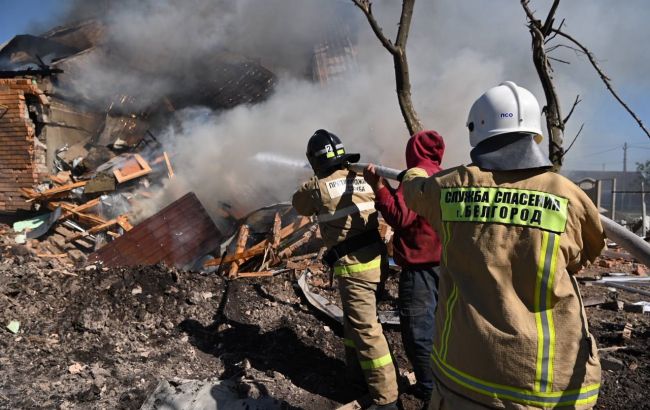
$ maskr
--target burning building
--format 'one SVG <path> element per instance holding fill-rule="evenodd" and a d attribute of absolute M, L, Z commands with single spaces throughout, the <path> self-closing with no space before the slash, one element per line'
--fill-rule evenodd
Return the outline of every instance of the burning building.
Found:
<path fill-rule="evenodd" d="M 127 44 L 116 39 L 115 28 L 103 19 L 93 18 L 55 28 L 40 35 L 18 35 L 0 48 L 0 169 L 0 213 L 37 212 L 40 219 L 55 227 L 55 241 L 44 251 L 56 254 L 70 250 L 72 245 L 86 252 L 97 250 L 131 229 L 134 224 L 152 215 L 187 192 L 163 193 L 175 175 L 173 163 L 182 169 L 185 158 L 177 158 L 168 138 L 160 138 L 161 134 L 183 133 L 183 110 L 204 107 L 217 114 L 238 107 L 251 107 L 265 101 L 273 92 L 278 78 L 271 70 L 286 71 L 290 64 L 261 54 L 246 55 L 229 46 L 200 49 L 204 54 L 181 56 L 179 61 L 165 50 L 156 61 L 132 51 Z M 356 70 L 355 50 L 349 24 L 336 17 L 310 44 L 302 45 L 304 65 L 311 67 L 311 74 L 304 74 L 305 78 L 324 85 L 347 70 Z M 212 232 L 232 232 L 238 220 L 252 210 L 235 196 L 210 199 L 207 209 L 218 225 Z M 25 239 L 35 239 L 34 229 Z M 215 249 L 208 249 L 200 248 L 203 254 Z M 212 144 L 219 144 L 217 134 Z"/>

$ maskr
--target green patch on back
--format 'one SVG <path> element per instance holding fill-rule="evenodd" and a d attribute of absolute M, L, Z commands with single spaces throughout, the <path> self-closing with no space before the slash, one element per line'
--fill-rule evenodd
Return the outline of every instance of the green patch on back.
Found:
<path fill-rule="evenodd" d="M 495 223 L 533 227 L 553 232 L 560 233 L 565 232 L 568 210 L 568 199 L 544 192 L 531 190 L 488 187 L 464 187 L 462 188 L 442 188 L 440 203 L 443 221 L 464 222 Z"/>

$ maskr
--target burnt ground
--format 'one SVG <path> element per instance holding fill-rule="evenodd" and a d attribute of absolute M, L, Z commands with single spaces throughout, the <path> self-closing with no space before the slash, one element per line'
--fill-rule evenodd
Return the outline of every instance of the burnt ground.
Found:
<path fill-rule="evenodd" d="M 0 310 L 3 322 L 0 331 L 0 408 L 108 408 L 137 409 L 160 380 L 226 378 L 237 381 L 242 397 L 267 395 L 284 402 L 287 409 L 332 409 L 361 395 L 346 382 L 339 327 L 310 308 L 294 287 L 293 273 L 262 279 L 249 279 L 227 282 L 213 274 L 186 273 L 160 266 L 143 268 L 105 270 L 100 268 L 76 269 L 31 257 L 27 249 L 5 249 L 0 265 Z M 589 306 L 588 311 L 590 325 L 600 347 L 621 346 L 625 348 L 607 353 L 614 370 L 604 370 L 602 392 L 597 409 L 649 409 L 647 389 L 650 384 L 650 316 Z M 402 371 L 410 370 L 403 353 L 398 330 L 387 326 L 386 332 Z M 335 299 L 336 293 L 328 289 L 327 278 L 317 273 L 312 279 L 314 290 Z M 582 285 L 585 298 L 610 294 L 606 288 Z M 387 285 L 386 300 L 382 304 L 394 304 L 396 281 L 393 277 Z M 418 409 L 422 403 L 404 393 L 402 397 L 404 409 Z M 20 331 L 15 336 L 3 327 L 11 320 L 21 321 Z M 620 291 L 617 298 L 631 302 L 639 300 L 639 296 Z M 632 337 L 627 341 L 621 335 L 626 323 L 632 323 Z M 585 276 L 598 274 L 604 269 L 587 271 Z"/>

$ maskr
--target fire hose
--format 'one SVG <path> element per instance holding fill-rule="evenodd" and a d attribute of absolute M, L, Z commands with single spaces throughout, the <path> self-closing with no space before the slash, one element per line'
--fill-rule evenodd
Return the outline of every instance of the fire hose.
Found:
<path fill-rule="evenodd" d="M 611 219 L 601 215 L 601 222 L 606 235 L 609 239 L 615 242 L 627 251 L 639 261 L 650 268 L 650 245 L 641 238 L 625 228 Z M 394 169 L 379 165 L 375 165 L 375 170 L 378 175 L 391 180 L 401 181 L 405 171 Z M 358 173 L 363 173 L 363 170 L 370 164 L 364 163 L 348 163 L 348 169 Z"/>

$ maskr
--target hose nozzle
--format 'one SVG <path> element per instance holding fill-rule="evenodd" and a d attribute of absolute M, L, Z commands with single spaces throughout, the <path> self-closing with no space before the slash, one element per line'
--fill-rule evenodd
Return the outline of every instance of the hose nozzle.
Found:
<path fill-rule="evenodd" d="M 397 181 L 401 181 L 404 175 L 405 171 L 394 169 L 379 165 L 375 165 L 376 174 L 385 178 Z M 346 168 L 352 171 L 362 174 L 364 170 L 369 164 L 367 163 L 347 163 Z"/>

